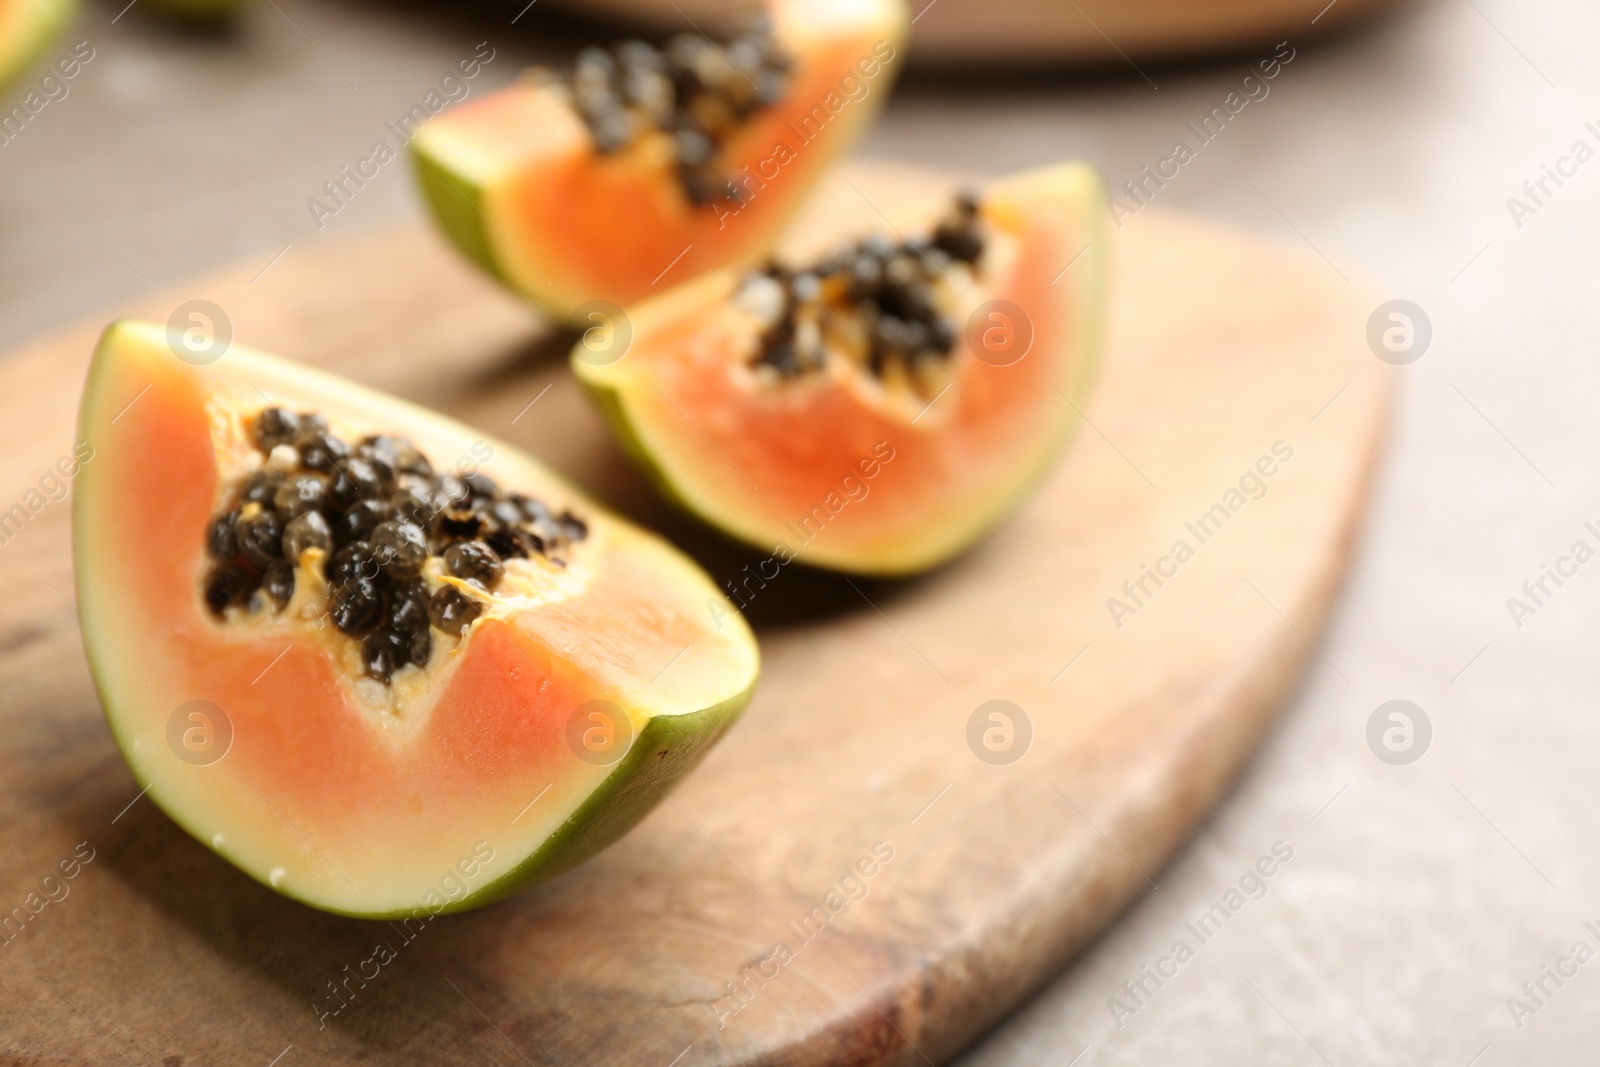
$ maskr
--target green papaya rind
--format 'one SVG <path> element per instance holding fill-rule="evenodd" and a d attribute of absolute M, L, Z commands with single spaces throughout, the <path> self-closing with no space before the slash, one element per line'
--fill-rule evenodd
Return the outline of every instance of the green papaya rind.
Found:
<path fill-rule="evenodd" d="M 538 850 L 510 872 L 458 902 L 442 907 L 441 913 L 471 909 L 500 900 L 526 886 L 554 877 L 602 850 L 638 824 L 684 776 L 694 769 L 749 704 L 756 682 L 742 693 L 698 713 L 652 718 L 609 777 Z M 401 918 L 399 914 L 376 918 Z"/>
<path fill-rule="evenodd" d="M 456 249 L 505 287 L 514 291 L 517 284 L 499 268 L 487 232 L 488 221 L 484 209 L 484 189 L 460 173 L 453 177 L 450 169 L 419 141 L 411 146 L 417 179 L 426 202 L 436 223 Z"/>

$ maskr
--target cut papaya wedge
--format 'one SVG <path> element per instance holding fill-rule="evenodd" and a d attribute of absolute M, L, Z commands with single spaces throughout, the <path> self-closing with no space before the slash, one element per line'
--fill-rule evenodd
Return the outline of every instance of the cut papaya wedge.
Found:
<path fill-rule="evenodd" d="M 676 502 L 725 532 L 779 558 L 855 573 L 893 575 L 923 571 L 953 557 L 998 523 L 1042 477 L 1075 428 L 1096 368 L 1104 313 L 1109 238 L 1101 179 L 1087 164 L 1066 164 L 1027 172 L 958 198 L 942 215 L 924 213 L 887 236 L 871 234 L 812 264 L 717 272 L 630 310 L 632 343 L 600 354 L 580 342 L 571 362 L 627 450 Z"/>
<path fill-rule="evenodd" d="M 77 9 L 77 0 L 0 0 L 0 90 L 5 89 L 38 59 L 43 49 L 71 20 Z M 0 140 L 8 140 L 19 131 L 8 126 Z"/>
<path fill-rule="evenodd" d="M 152 325 L 121 321 L 105 331 L 87 375 L 79 432 L 92 455 L 74 489 L 74 564 L 86 652 L 111 731 L 139 784 L 187 832 L 261 883 L 319 909 L 365 917 L 424 916 L 481 905 L 578 862 L 626 832 L 702 757 L 748 703 L 759 669 L 754 638 L 737 614 L 707 609 L 724 602 L 702 571 L 662 541 L 606 513 L 532 460 L 449 419 L 326 375 L 235 346 L 214 361 L 188 337 Z"/>
<path fill-rule="evenodd" d="M 771 0 L 763 27 L 724 45 L 687 33 L 658 49 L 637 41 L 583 53 L 569 79 L 534 71 L 519 84 L 450 111 L 424 127 L 411 143 L 421 187 L 444 232 L 462 251 L 506 285 L 565 319 L 593 300 L 626 305 L 707 271 L 763 256 L 825 166 L 857 137 L 885 99 L 900 67 L 908 18 L 904 0 Z"/>

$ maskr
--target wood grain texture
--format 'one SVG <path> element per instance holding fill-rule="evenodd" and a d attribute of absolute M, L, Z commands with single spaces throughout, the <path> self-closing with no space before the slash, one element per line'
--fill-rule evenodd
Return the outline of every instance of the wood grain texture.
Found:
<path fill-rule="evenodd" d="M 1223 54 L 1288 39 L 1296 45 L 1351 25 L 1399 3 L 1393 0 L 1253 0 L 1025 0 L 907 0 L 916 18 L 911 41 L 915 59 L 945 64 L 994 66 L 1066 63 L 1091 67 L 1125 66 L 1131 60 L 1150 62 Z M 689 31 L 688 19 L 705 32 L 731 34 L 753 4 L 727 0 L 553 0 L 556 4 L 588 15 L 603 14 L 662 34 Z"/>
<path fill-rule="evenodd" d="M 106 731 L 85 669 L 71 597 L 67 502 L 46 504 L 0 552 L 0 916 L 26 904 L 80 841 L 95 857 L 0 946 L 0 1064 L 249 1062 L 350 1063 L 908 1064 L 946 1060 L 1065 963 L 1144 889 L 1236 776 L 1296 684 L 1315 642 L 1351 553 L 1382 436 L 1391 380 L 1363 342 L 1372 299 L 1306 250 L 1147 210 L 1118 234 L 1108 363 L 1077 446 L 1017 517 L 953 566 L 913 582 L 861 582 L 785 568 L 749 605 L 764 647 L 766 674 L 748 714 L 696 775 L 621 843 L 579 869 L 503 903 L 411 930 L 323 915 L 268 892 L 208 852 L 140 796 Z M 420 225 L 294 249 L 254 283 L 266 257 L 124 310 L 164 320 L 181 300 L 203 296 L 227 309 L 238 341 L 318 364 L 439 407 L 538 453 L 627 513 L 663 528 L 724 579 L 755 560 L 667 512 L 609 443 L 536 316 L 487 286 Z M 98 322 L 33 343 L 0 364 L 0 503 L 19 501 L 71 447 L 76 395 Z M 920 173 L 858 167 L 814 202 L 802 228 L 849 226 L 941 180 Z M 1031 746 L 1010 766 L 983 763 L 967 745 L 968 718 L 991 699 L 1014 700 L 1032 722 Z M 1204 542 L 1187 528 L 1281 440 L 1294 454 Z M 1181 538 L 1194 553 L 1118 627 L 1106 603 Z M 727 988 L 782 941 L 793 955 L 737 1001 Z M 894 856 L 858 882 L 840 880 L 875 845 Z M 827 921 L 806 941 L 795 927 L 816 905 Z"/>

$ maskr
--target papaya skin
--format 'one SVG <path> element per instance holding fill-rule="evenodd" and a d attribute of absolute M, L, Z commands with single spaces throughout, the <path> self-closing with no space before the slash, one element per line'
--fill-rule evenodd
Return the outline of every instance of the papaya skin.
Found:
<path fill-rule="evenodd" d="M 338 775 L 351 778 L 358 815 L 353 831 L 339 811 L 319 812 L 314 793 L 285 793 L 283 774 L 291 781 L 315 753 L 297 756 L 291 746 L 287 768 L 262 762 L 261 725 L 284 717 L 286 705 L 268 703 L 265 719 L 247 704 L 260 677 L 203 670 L 187 674 L 161 651 L 193 646 L 202 665 L 262 641 L 220 625 L 202 624 L 202 607 L 165 619 L 160 603 L 140 592 L 159 577 L 126 582 L 119 570 L 128 538 L 144 527 L 124 510 L 123 539 L 111 545 L 106 536 L 120 471 L 137 461 L 127 447 L 168 409 L 179 410 L 194 387 L 188 369 L 176 372 L 164 327 L 119 321 L 102 337 L 86 381 L 78 431 L 95 459 L 82 467 L 74 491 L 74 567 L 85 652 L 116 745 L 153 801 L 203 845 L 208 845 L 263 886 L 324 911 L 359 918 L 396 920 L 478 908 L 577 865 L 628 832 L 710 751 L 748 705 L 759 677 L 759 655 L 747 625 L 704 574 L 671 547 L 609 515 L 576 493 L 553 496 L 560 481 L 545 471 L 537 482 L 514 481 L 517 472 L 538 466 L 498 441 L 485 473 L 553 500 L 574 500 L 586 516 L 598 557 L 584 588 L 550 604 L 488 613 L 461 648 L 462 659 L 442 669 L 417 732 L 332 758 Z M 451 433 L 483 439 L 466 428 L 354 385 L 234 347 L 210 375 L 242 381 L 337 417 L 378 415 L 393 431 L 446 441 Z M 415 840 L 426 821 L 410 824 L 406 806 L 386 794 L 368 762 L 397 750 L 396 765 L 434 739 L 457 735 L 429 730 L 465 703 L 467 727 L 488 738 L 476 747 L 420 749 L 429 778 L 404 785 L 442 813 L 427 818 L 470 816 L 446 841 Z M 613 766 L 577 762 L 555 735 L 535 729 L 537 723 L 565 719 L 561 693 L 613 697 L 632 722 L 632 745 Z M 161 725 L 181 701 L 205 697 L 225 706 L 234 723 L 234 746 L 216 766 L 184 766 L 167 753 Z M 664 630 L 657 644 L 631 654 L 627 628 L 585 639 L 581 627 L 617 595 L 608 591 L 651 584 L 632 600 L 614 605 L 619 620 L 645 610 L 685 620 L 700 647 L 658 685 L 660 663 L 672 652 L 656 645 L 670 637 L 675 648 L 680 630 Z M 400 892 L 372 882 L 361 867 L 372 845 L 383 862 L 366 867 L 379 872 L 399 863 L 425 888 L 476 838 L 491 842 L 497 856 L 465 893 Z M 349 706 L 320 699 L 317 681 L 338 668 L 329 662 L 308 673 L 297 650 L 271 670 L 288 672 L 296 719 L 316 714 L 360 734 L 366 721 Z M 337 860 L 349 886 L 330 876 L 297 882 L 295 867 L 276 858 L 293 851 L 301 840 L 271 820 L 290 821 Z M 489 777 L 480 767 L 510 728 L 515 744 L 537 748 L 553 737 L 536 770 Z M 508 681 L 495 708 L 472 704 L 476 692 L 494 693 L 526 665 L 545 682 L 534 691 Z M 172 602 L 198 601 L 198 587 L 177 589 Z M 192 448 L 179 469 L 211 461 Z M 338 735 L 317 733 L 318 743 L 338 752 Z M 270 864 L 253 859 L 255 844 L 276 857 Z M 528 705 L 519 694 L 546 694 Z"/>
<path fill-rule="evenodd" d="M 754 693 L 754 682 L 750 688 L 728 700 L 693 714 L 651 720 L 613 773 L 544 845 L 509 873 L 455 904 L 444 907 L 445 912 L 468 910 L 503 899 L 526 885 L 551 878 L 582 862 L 628 832 L 653 809 L 681 779 L 693 770 L 743 711 Z"/>
<path fill-rule="evenodd" d="M 515 282 L 502 272 L 487 239 L 487 218 L 483 210 L 484 197 L 482 188 L 466 175 L 455 175 L 431 154 L 419 151 L 413 154 L 420 187 L 437 223 L 458 250 L 502 285 L 514 288 Z"/>

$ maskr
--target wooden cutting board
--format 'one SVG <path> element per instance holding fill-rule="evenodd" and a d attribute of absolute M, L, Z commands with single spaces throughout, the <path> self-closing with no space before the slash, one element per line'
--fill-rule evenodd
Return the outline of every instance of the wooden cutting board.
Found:
<path fill-rule="evenodd" d="M 1044 65 L 1065 62 L 1078 66 L 1122 69 L 1135 78 L 1157 72 L 1128 71 L 1129 63 L 1151 63 L 1261 49 L 1261 56 L 1246 55 L 1243 74 L 1255 60 L 1270 58 L 1273 43 L 1287 39 L 1295 48 L 1396 5 L 1394 0 L 1173 0 L 907 0 L 914 19 L 912 39 L 914 59 L 942 64 L 1002 66 L 1018 63 Z M 631 23 L 657 34 L 697 31 L 731 36 L 757 4 L 752 0 L 553 0 L 558 6 L 590 16 L 603 15 Z"/>
<path fill-rule="evenodd" d="M 321 914 L 268 892 L 183 833 L 142 795 L 109 739 L 84 665 L 72 597 L 68 502 L 51 500 L 50 467 L 73 449 L 73 409 L 99 320 L 28 345 L 0 364 L 0 505 L 43 503 L 0 550 L 0 915 L 23 909 L 0 945 L 0 1064 L 30 1064 L 620 1063 L 675 1067 L 721 1064 L 909 1064 L 948 1059 L 1060 968 L 1144 890 L 1236 776 L 1309 664 L 1333 671 L 1313 647 L 1350 558 L 1383 433 L 1391 382 L 1363 338 L 1375 299 L 1309 250 L 1150 210 L 1130 219 L 1118 239 L 1108 361 L 1077 446 L 1022 512 L 961 561 L 917 581 L 869 582 L 787 569 L 750 603 L 767 667 L 746 717 L 686 784 L 621 843 L 575 871 L 500 904 L 413 930 Z M 163 321 L 180 302 L 203 297 L 227 309 L 236 340 L 324 366 L 441 408 L 538 453 L 632 516 L 660 525 L 723 579 L 753 560 L 666 511 L 608 440 L 538 318 L 482 281 L 420 223 L 271 253 L 122 310 Z M 812 204 L 809 227 L 853 225 L 944 180 L 924 173 L 857 166 Z M 1006 700 L 1010 724 L 986 716 Z"/>

